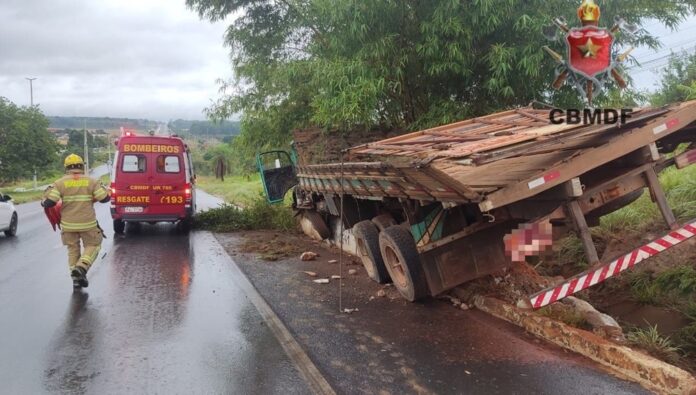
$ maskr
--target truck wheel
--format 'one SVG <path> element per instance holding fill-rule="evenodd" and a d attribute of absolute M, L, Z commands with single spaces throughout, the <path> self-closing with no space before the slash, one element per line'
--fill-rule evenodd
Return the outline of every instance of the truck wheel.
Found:
<path fill-rule="evenodd" d="M 12 237 L 16 236 L 17 232 L 18 224 L 18 217 L 16 213 L 12 215 L 11 221 L 9 229 L 5 230 L 4 232 L 7 237 Z"/>
<path fill-rule="evenodd" d="M 191 218 L 187 218 L 180 220 L 177 227 L 183 233 L 189 233 L 192 227 L 193 222 Z"/>
<path fill-rule="evenodd" d="M 113 222 L 113 229 L 116 234 L 123 234 L 125 230 L 125 222 L 122 220 L 118 219 L 114 219 Z"/>
<path fill-rule="evenodd" d="M 404 298 L 412 302 L 422 299 L 429 296 L 429 290 L 423 268 L 420 261 L 420 257 L 413 237 L 409 231 L 400 226 L 391 226 L 379 234 L 379 241 L 381 252 L 383 258 L 387 269 L 395 286 Z"/>
<path fill-rule="evenodd" d="M 391 226 L 396 225 L 397 223 L 391 215 L 387 214 L 383 214 L 377 216 L 372 219 L 372 222 L 376 225 L 380 232 Z"/>
<path fill-rule="evenodd" d="M 352 231 L 356 241 L 357 249 L 363 265 L 369 277 L 378 283 L 383 284 L 389 282 L 390 278 L 381 255 L 379 244 L 379 232 L 375 224 L 370 221 L 362 221 L 353 226 Z"/>
<path fill-rule="evenodd" d="M 318 212 L 309 210 L 303 210 L 302 217 L 306 219 L 311 229 L 304 229 L 306 234 L 308 230 L 312 234 L 309 236 L 316 239 L 323 240 L 328 239 L 331 235 L 330 231 L 326 223 L 322 217 Z"/>

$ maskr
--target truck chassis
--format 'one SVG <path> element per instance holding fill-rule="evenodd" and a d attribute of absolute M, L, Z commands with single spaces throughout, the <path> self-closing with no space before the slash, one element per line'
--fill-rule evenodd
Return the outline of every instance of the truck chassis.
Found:
<path fill-rule="evenodd" d="M 258 162 L 269 199 L 279 201 L 292 186 L 294 209 L 311 222 L 322 237 L 329 237 L 326 222 L 330 216 L 341 218 L 346 229 L 353 229 L 359 255 L 370 277 L 379 282 L 392 281 L 402 295 L 412 301 L 435 295 L 471 280 L 497 272 L 513 263 L 506 251 L 503 240 L 511 235 L 524 236 L 524 230 L 540 224 L 551 224 L 555 238 L 574 230 L 581 240 L 587 260 L 592 268 L 603 267 L 589 231 L 602 216 L 617 210 L 639 198 L 647 188 L 670 230 L 683 229 L 674 216 L 657 176 L 670 165 L 682 168 L 696 162 L 696 101 L 663 108 L 636 110 L 624 125 L 551 125 L 548 110 L 518 109 L 395 137 L 349 149 L 346 162 L 312 165 L 296 165 L 289 155 L 279 151 L 259 155 Z M 560 289 L 553 298 L 536 295 L 529 300 L 530 306 L 536 308 L 560 299 Z M 528 237 L 519 243 L 538 250 L 538 239 Z M 268 165 L 267 155 L 277 158 Z"/>

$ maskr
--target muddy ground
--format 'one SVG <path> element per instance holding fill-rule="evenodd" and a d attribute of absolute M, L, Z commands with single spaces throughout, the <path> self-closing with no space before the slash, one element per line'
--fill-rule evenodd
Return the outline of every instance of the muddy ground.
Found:
<path fill-rule="evenodd" d="M 218 234 L 217 238 L 300 343 L 338 393 L 486 393 L 644 393 L 637 385 L 614 378 L 586 359 L 536 339 L 519 328 L 474 309 L 462 310 L 442 300 L 429 300 L 423 303 L 409 303 L 402 299 L 393 287 L 376 284 L 369 279 L 361 266 L 349 256 L 343 255 L 343 266 L 338 250 L 330 249 L 301 235 L 272 232 L 246 232 L 235 234 Z M 315 261 L 304 262 L 299 259 L 300 253 L 310 251 L 320 254 Z M 342 275 L 344 281 L 332 280 L 327 284 L 314 283 L 318 279 L 329 279 L 334 275 Z M 349 314 L 339 312 L 339 308 L 356 310 Z M 316 273 L 315 278 L 305 272 Z"/>

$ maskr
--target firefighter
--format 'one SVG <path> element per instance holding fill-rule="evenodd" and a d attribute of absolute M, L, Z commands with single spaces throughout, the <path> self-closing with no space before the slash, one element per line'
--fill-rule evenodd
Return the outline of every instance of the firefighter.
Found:
<path fill-rule="evenodd" d="M 98 181 L 84 174 L 84 161 L 79 155 L 71 154 L 65 158 L 64 164 L 66 175 L 47 188 L 44 195 L 44 200 L 40 203 L 44 207 L 52 207 L 62 200 L 60 227 L 62 231 L 61 235 L 62 241 L 68 250 L 68 262 L 74 288 L 78 289 L 89 286 L 86 275 L 90 267 L 98 256 L 104 236 L 102 230 L 97 223 L 95 211 L 93 206 L 94 202 L 106 203 L 110 201 L 109 190 Z"/>

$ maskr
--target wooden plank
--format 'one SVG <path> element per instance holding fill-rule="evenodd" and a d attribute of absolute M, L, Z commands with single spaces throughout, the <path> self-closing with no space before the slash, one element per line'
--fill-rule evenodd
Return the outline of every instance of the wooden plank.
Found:
<path fill-rule="evenodd" d="M 474 201 L 481 201 L 481 196 L 463 184 L 455 181 L 452 177 L 440 171 L 434 167 L 428 166 L 420 169 L 422 172 L 455 191 L 463 198 L 467 200 Z"/>
<path fill-rule="evenodd" d="M 479 206 L 482 211 L 488 211 L 535 195 L 580 175 L 601 165 L 636 150 L 673 133 L 688 125 L 696 120 L 696 105 L 681 106 L 649 122 L 643 127 L 627 130 L 602 146 L 586 150 L 551 167 L 545 172 L 531 177 L 490 194 L 486 198 Z M 539 186 L 534 183 L 540 177 L 546 177 L 550 179 Z"/>
<path fill-rule="evenodd" d="M 591 267 L 600 262 L 597 251 L 592 239 L 590 231 L 581 208 L 577 200 L 572 200 L 567 205 L 568 211 L 578 233 L 579 238 L 582 242 L 586 258 Z"/>
<path fill-rule="evenodd" d="M 652 166 L 645 170 L 644 174 L 646 178 L 649 190 L 654 201 L 657 205 L 670 229 L 675 230 L 679 228 L 679 225 L 670 207 L 663 189 L 660 183 L 654 168 Z"/>

